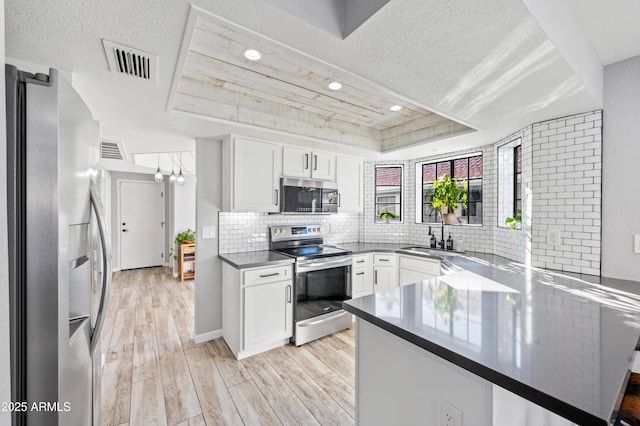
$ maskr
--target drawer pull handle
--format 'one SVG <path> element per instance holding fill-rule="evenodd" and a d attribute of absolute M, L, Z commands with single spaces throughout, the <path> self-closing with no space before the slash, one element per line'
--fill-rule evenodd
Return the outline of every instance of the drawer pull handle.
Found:
<path fill-rule="evenodd" d="M 355 262 L 357 263 L 365 263 L 365 260 L 359 260 L 357 261 Z"/>
<path fill-rule="evenodd" d="M 356 273 L 356 275 L 363 275 L 366 273 L 364 272 L 360 272 Z"/>
<path fill-rule="evenodd" d="M 387 262 L 390 260 L 388 259 L 380 258 L 382 259 L 378 259 L 379 261 L 383 262 Z"/>
<path fill-rule="evenodd" d="M 260 278 L 264 278 L 276 276 L 280 275 L 280 273 L 279 272 L 276 272 L 267 274 L 262 274 L 261 273 Z"/>

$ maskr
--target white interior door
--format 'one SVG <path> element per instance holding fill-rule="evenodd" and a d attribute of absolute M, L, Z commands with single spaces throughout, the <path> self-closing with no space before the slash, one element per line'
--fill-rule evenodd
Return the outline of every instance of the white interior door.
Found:
<path fill-rule="evenodd" d="M 164 204 L 163 193 L 164 187 L 161 183 L 149 182 L 120 181 L 119 186 L 120 266 L 121 270 L 164 265 Z"/>

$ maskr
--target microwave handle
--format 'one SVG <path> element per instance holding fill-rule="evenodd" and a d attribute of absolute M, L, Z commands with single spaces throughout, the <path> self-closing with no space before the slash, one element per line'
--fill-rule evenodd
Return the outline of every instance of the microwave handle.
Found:
<path fill-rule="evenodd" d="M 278 206 L 279 202 L 279 190 L 277 189 L 275 189 L 275 205 Z"/>

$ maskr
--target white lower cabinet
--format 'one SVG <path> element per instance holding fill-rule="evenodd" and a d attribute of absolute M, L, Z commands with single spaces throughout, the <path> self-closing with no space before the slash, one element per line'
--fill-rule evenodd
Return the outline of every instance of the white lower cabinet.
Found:
<path fill-rule="evenodd" d="M 432 278 L 440 275 L 440 260 L 420 258 L 414 256 L 398 255 L 398 285 L 401 286 L 418 282 Z"/>
<path fill-rule="evenodd" d="M 420 282 L 440 275 L 440 260 L 407 255 L 397 255 L 393 253 L 381 253 L 358 254 L 353 256 L 352 277 L 352 297 L 359 297 L 409 284 Z"/>
<path fill-rule="evenodd" d="M 293 334 L 293 271 L 291 265 L 244 269 L 237 269 L 227 263 L 223 263 L 223 337 L 234 355 L 238 359 L 245 358 L 288 343 L 289 339 Z"/>
<path fill-rule="evenodd" d="M 374 292 L 383 291 L 397 287 L 396 257 L 396 253 L 373 253 L 373 272 Z"/>
<path fill-rule="evenodd" d="M 352 278 L 352 297 L 354 298 L 363 296 L 374 293 L 373 277 L 372 258 L 372 254 L 353 255 Z"/>
<path fill-rule="evenodd" d="M 289 280 L 273 283 L 250 286 L 244 288 L 244 350 L 250 351 L 292 337 L 292 284 Z"/>
<path fill-rule="evenodd" d="M 381 266 L 374 266 L 374 292 L 385 291 L 397 287 L 396 282 L 396 271 L 395 267 Z"/>

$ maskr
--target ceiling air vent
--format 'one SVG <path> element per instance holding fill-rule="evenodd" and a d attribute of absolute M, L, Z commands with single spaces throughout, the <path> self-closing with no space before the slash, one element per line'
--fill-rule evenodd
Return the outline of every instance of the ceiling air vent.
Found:
<path fill-rule="evenodd" d="M 123 146 L 120 142 L 111 141 L 107 140 L 101 140 L 101 158 L 106 159 L 120 160 L 124 160 L 126 157 Z"/>
<path fill-rule="evenodd" d="M 122 74 L 141 79 L 157 82 L 158 57 L 149 53 L 126 46 L 103 40 L 103 44 L 109 65 L 112 72 L 118 74 Z"/>

